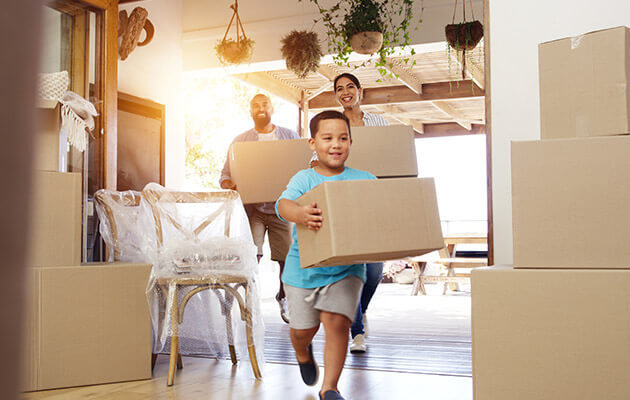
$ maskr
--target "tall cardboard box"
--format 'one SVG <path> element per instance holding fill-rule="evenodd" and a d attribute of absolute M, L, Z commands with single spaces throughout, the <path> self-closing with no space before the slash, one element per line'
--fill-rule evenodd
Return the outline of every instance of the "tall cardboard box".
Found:
<path fill-rule="evenodd" d="M 50 171 L 35 171 L 31 199 L 29 246 L 27 265 L 36 267 L 78 265 L 81 261 L 81 192 L 82 188 L 81 173 L 65 173 Z"/>
<path fill-rule="evenodd" d="M 353 168 L 367 171 L 380 178 L 407 177 L 417 177 L 418 173 L 414 131 L 411 126 L 401 125 L 392 125 L 390 126 L 366 127 L 352 127 L 351 134 L 353 142 L 346 165 Z"/>
<path fill-rule="evenodd" d="M 383 180 L 331 181 L 320 184 L 297 200 L 298 204 L 305 205 L 315 202 L 322 211 L 324 221 L 322 226 L 317 232 L 297 224 L 297 232 L 300 254 L 301 267 L 328 266 L 397 259 L 409 256 L 421 255 L 444 247 L 433 178 L 395 178 Z"/>
<path fill-rule="evenodd" d="M 151 323 L 145 291 L 151 270 L 151 264 L 122 263 L 29 269 L 30 291 L 26 317 L 26 350 L 24 390 L 29 391 L 145 379 L 150 379 L 152 342 Z"/>
<path fill-rule="evenodd" d="M 473 396 L 474 400 L 591 400 L 595 399 L 626 400 L 630 393 L 630 321 L 629 304 L 630 270 L 528 270 L 508 268 L 475 269 L 472 273 L 472 320 Z"/>
<path fill-rule="evenodd" d="M 622 26 L 540 44 L 539 49 L 541 132 L 541 139 L 616 135 L 630 133 L 630 29 Z"/>
<path fill-rule="evenodd" d="M 59 132 L 60 126 L 60 105 L 55 101 L 42 101 L 36 111 L 37 117 L 37 128 L 34 137 L 34 169 L 38 170 L 59 171 L 60 161 L 60 136 Z"/>
<path fill-rule="evenodd" d="M 514 263 L 515 267 L 538 268 L 630 268 L 630 247 L 627 242 L 630 237 L 630 181 L 627 174 L 630 169 L 630 136 L 566 139 L 512 142 L 512 196 L 514 251 Z"/>
<path fill-rule="evenodd" d="M 309 147 L 307 139 L 295 139 L 293 140 L 261 141 L 239 142 L 233 143 L 228 154 L 228 158 L 233 182 L 237 185 L 237 189 L 244 204 L 266 202 L 275 202 L 286 187 L 291 177 L 301 170 L 309 168 L 309 162 L 312 156 L 312 152 Z"/>

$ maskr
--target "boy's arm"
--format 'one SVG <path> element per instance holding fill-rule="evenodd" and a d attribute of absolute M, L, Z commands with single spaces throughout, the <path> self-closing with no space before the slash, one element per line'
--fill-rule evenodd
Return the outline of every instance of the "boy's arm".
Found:
<path fill-rule="evenodd" d="M 307 226 L 310 230 L 317 230 L 322 226 L 323 218 L 321 214 L 322 213 L 321 209 L 318 209 L 316 203 L 312 203 L 311 205 L 301 206 L 294 201 L 282 197 L 278 202 L 277 208 L 279 216 L 287 220 L 299 224 Z"/>

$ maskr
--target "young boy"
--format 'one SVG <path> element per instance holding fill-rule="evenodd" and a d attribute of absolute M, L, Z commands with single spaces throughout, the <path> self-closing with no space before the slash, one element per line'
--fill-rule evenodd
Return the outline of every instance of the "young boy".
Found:
<path fill-rule="evenodd" d="M 364 264 L 301 269 L 296 230 L 294 226 L 292 243 L 286 258 L 285 267 L 282 277 L 289 305 L 290 337 L 295 350 L 303 382 L 312 387 L 318 382 L 319 369 L 313 355 L 311 342 L 322 322 L 326 335 L 324 358 L 325 369 L 322 387 L 319 393 L 320 400 L 344 400 L 336 387 L 344 365 L 348 343 L 348 332 L 355 315 L 366 274 Z M 295 200 L 322 182 L 346 180 L 376 179 L 372 174 L 343 166 L 349 154 L 351 141 L 349 120 L 342 113 L 335 111 L 325 111 L 318 114 L 311 120 L 309 145 L 317 154 L 319 163 L 316 167 L 298 172 L 291 180 L 275 205 L 280 218 L 306 226 L 310 229 L 317 230 L 325 223 L 325 217 L 315 203 L 304 206 L 298 205 Z"/>

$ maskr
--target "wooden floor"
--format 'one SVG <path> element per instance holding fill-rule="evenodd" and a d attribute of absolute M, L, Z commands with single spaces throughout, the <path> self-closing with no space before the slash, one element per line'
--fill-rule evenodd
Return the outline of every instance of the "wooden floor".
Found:
<path fill-rule="evenodd" d="M 305 386 L 301 380 L 297 366 L 282 364 L 266 364 L 263 379 L 258 381 L 254 379 L 249 365 L 244 363 L 232 367 L 231 362 L 189 357 L 184 358 L 184 369 L 179 371 L 173 387 L 166 387 L 166 379 L 168 363 L 166 356 L 160 356 L 152 380 L 38 392 L 23 394 L 23 399 L 78 400 L 138 400 L 143 399 L 196 400 L 317 400 L 317 388 Z M 340 383 L 340 391 L 347 400 L 374 400 L 378 399 L 397 400 L 419 399 L 428 400 L 472 400 L 472 378 L 347 369 L 343 372 Z"/>
<path fill-rule="evenodd" d="M 317 400 L 318 388 L 307 387 L 302 383 L 297 365 L 266 362 L 263 380 L 255 381 L 247 359 L 234 368 L 229 361 L 199 358 L 184 357 L 184 370 L 179 370 L 173 387 L 166 387 L 168 356 L 159 356 L 152 380 L 38 392 L 23 394 L 23 399 L 82 400 L 116 400 L 157 399 L 180 400 Z M 380 285 L 369 311 L 371 328 L 375 333 L 381 331 L 386 332 L 394 324 L 396 331 L 405 331 L 412 335 L 420 330 L 436 335 L 444 335 L 445 330 L 457 335 L 470 337 L 470 293 L 451 293 L 446 296 L 441 296 L 441 287 L 434 285 L 427 286 L 429 296 L 409 296 L 410 285 Z M 355 369 L 344 369 L 339 386 L 341 392 L 347 400 L 370 400 L 374 399 L 401 400 L 414 399 L 433 400 L 472 400 L 472 379 L 467 377 Z M 271 298 L 261 302 L 266 323 L 279 321 L 277 305 Z"/>

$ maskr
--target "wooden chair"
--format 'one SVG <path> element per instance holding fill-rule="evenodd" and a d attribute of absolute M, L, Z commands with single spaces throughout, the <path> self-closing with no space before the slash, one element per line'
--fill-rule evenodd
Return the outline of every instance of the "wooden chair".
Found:
<path fill-rule="evenodd" d="M 172 387 L 174 380 L 176 360 L 178 356 L 179 327 L 183 321 L 185 308 L 191 298 L 202 291 L 213 290 L 221 302 L 221 312 L 225 318 L 229 352 L 233 364 L 237 363 L 236 352 L 234 348 L 231 315 L 232 304 L 235 298 L 239 306 L 241 319 L 245 322 L 247 346 L 252 369 L 255 377 L 260 379 L 261 373 L 257 360 L 253 332 L 252 304 L 248 304 L 250 285 L 249 277 L 242 273 L 225 271 L 207 272 L 197 276 L 193 270 L 191 275 L 186 275 L 156 279 L 157 287 L 166 290 L 168 297 L 166 311 L 170 318 L 170 358 L 167 385 Z M 158 251 L 165 248 L 164 230 L 167 225 L 194 241 L 213 221 L 218 215 L 208 215 L 198 226 L 191 230 L 183 226 L 182 222 L 177 220 L 164 210 L 164 205 L 171 206 L 183 203 L 203 203 L 224 202 L 238 199 L 238 193 L 234 191 L 206 192 L 193 193 L 189 192 L 177 192 L 145 188 L 141 194 L 150 206 L 155 224 Z M 228 209 L 225 213 L 224 230 L 223 235 L 229 238 L 231 213 Z M 239 288 L 243 288 L 244 296 L 239 292 Z M 220 294 L 219 290 L 224 291 L 224 297 Z"/>
<path fill-rule="evenodd" d="M 122 249 L 122 245 L 119 239 L 119 229 L 120 231 L 119 221 L 140 212 L 141 192 L 135 191 L 125 191 L 121 192 L 102 189 L 93 194 L 100 221 L 105 227 L 106 232 L 109 232 L 109 238 L 105 238 L 110 256 L 110 261 L 123 261 L 120 256 L 128 256 L 127 252 Z M 158 354 L 152 352 L 151 367 L 153 371 Z M 166 302 L 165 297 L 158 294 L 160 306 L 165 308 Z M 180 354 L 178 354 L 177 363 L 178 370 L 183 368 L 183 362 Z M 155 327 L 159 333 L 160 330 L 159 326 Z M 137 260 L 123 260 L 126 261 L 139 261 Z M 124 244 L 129 245 L 129 243 Z"/>

